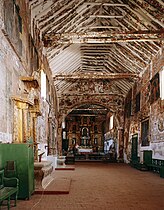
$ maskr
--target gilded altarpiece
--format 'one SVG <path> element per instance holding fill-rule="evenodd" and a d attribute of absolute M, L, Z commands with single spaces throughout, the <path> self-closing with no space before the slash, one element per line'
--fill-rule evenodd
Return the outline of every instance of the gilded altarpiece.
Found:
<path fill-rule="evenodd" d="M 40 105 L 32 104 L 28 101 L 27 100 L 16 97 L 13 97 L 14 107 L 14 113 L 13 132 L 13 142 L 16 143 L 31 143 L 34 145 L 34 149 L 35 159 L 37 159 L 37 117 L 41 115 L 41 114 L 38 107 Z"/>
<path fill-rule="evenodd" d="M 39 84 L 35 78 L 31 77 L 21 77 L 22 82 L 23 80 L 24 88 L 24 93 L 21 93 L 17 96 L 15 96 L 11 97 L 13 101 L 14 108 L 14 112 L 13 133 L 13 142 L 16 143 L 29 143 L 33 144 L 34 148 L 34 152 L 35 158 L 36 160 L 38 155 L 37 152 L 38 151 L 37 144 L 37 117 L 41 115 L 38 90 Z"/>
<path fill-rule="evenodd" d="M 32 120 L 29 111 L 29 104 L 28 102 L 23 100 L 19 98 L 13 97 L 15 98 L 12 98 L 14 102 L 14 114 L 13 131 L 13 142 L 16 143 L 25 143 L 29 141 L 31 136 L 32 139 L 32 129 L 33 131 L 31 124 L 32 126 Z"/>

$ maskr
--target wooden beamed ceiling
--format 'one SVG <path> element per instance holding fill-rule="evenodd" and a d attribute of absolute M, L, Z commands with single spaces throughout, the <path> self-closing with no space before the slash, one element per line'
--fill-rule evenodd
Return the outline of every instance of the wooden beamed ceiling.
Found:
<path fill-rule="evenodd" d="M 82 89 L 75 88 L 78 84 L 87 85 L 91 82 L 96 84 L 100 84 L 102 79 L 102 92 L 95 91 L 95 94 L 120 94 L 125 96 L 134 83 L 142 74 L 153 58 L 159 51 L 163 44 L 164 36 L 164 4 L 162 0 L 83 0 L 30 0 L 30 7 L 32 16 L 30 21 L 33 23 L 32 34 L 35 34 L 34 29 L 39 30 L 39 34 L 44 46 L 44 53 L 47 57 L 54 77 L 54 83 L 56 87 L 58 96 L 72 95 L 78 95 L 82 94 Z M 86 80 L 85 84 L 82 83 Z"/>

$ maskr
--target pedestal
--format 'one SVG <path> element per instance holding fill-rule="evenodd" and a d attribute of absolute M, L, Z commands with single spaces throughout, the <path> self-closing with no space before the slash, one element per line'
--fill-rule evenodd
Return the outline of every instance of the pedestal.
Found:
<path fill-rule="evenodd" d="M 51 175 L 51 174 L 53 170 L 53 166 L 51 164 L 53 163 L 50 161 L 43 161 L 41 162 L 34 162 L 34 169 L 35 185 L 35 189 L 39 189 L 41 188 L 45 189 L 50 183 L 53 179 Z"/>
<path fill-rule="evenodd" d="M 58 156 L 57 161 L 57 165 L 61 166 L 65 166 L 65 162 L 66 156 Z"/>

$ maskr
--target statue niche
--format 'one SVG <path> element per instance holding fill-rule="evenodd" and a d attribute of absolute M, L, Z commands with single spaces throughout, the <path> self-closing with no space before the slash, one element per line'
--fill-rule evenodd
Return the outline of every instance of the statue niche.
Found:
<path fill-rule="evenodd" d="M 89 133 L 89 129 L 87 127 L 83 127 L 81 133 L 81 145 L 86 146 L 90 145 L 89 144 L 89 140 L 90 138 Z"/>

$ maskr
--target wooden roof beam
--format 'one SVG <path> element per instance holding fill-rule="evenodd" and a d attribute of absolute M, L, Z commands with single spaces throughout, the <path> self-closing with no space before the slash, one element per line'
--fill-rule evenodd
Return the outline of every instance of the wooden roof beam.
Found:
<path fill-rule="evenodd" d="M 46 45 L 50 45 L 54 42 L 52 41 L 56 41 L 56 43 L 108 43 L 127 42 L 132 42 L 136 41 L 139 42 L 148 41 L 152 42 L 153 41 L 157 41 L 164 40 L 164 29 L 160 29 L 162 30 L 157 30 L 151 31 L 147 30 L 141 31 L 136 31 L 130 32 L 124 33 L 126 32 L 118 33 L 101 33 L 97 32 L 76 34 L 77 33 L 72 33 L 61 34 L 57 34 L 53 36 L 45 36 L 43 41 L 44 41 Z"/>
<path fill-rule="evenodd" d="M 117 96 L 121 97 L 125 97 L 125 95 L 121 93 L 119 93 L 113 92 L 115 93 L 110 92 L 108 93 L 85 93 L 85 96 L 86 95 L 92 95 L 97 96 L 101 95 L 106 96 L 112 95 L 114 97 L 119 97 Z M 84 93 L 76 93 L 78 92 L 74 93 L 69 93 L 71 92 L 67 93 L 64 93 L 60 95 L 63 96 L 83 96 L 84 95 Z"/>
<path fill-rule="evenodd" d="M 66 74 L 62 74 L 54 75 L 54 80 L 69 80 L 86 79 L 96 80 L 99 79 L 118 79 L 133 78 L 131 77 L 135 78 L 139 78 L 139 75 L 134 73 L 112 73 L 108 74 L 71 74 L 73 75 L 69 74 L 70 75 Z"/>
<path fill-rule="evenodd" d="M 125 37 L 129 37 L 134 36 L 139 37 L 145 35 L 153 37 L 160 36 L 164 35 L 164 29 L 160 29 L 158 30 L 136 30 L 125 32 L 126 31 L 121 32 L 117 32 L 113 33 L 109 32 L 96 32 L 78 33 L 62 33 L 64 34 L 57 33 L 51 36 L 48 35 L 44 37 L 52 39 L 51 38 L 59 39 L 66 38 L 64 39 L 78 38 L 82 38 L 105 37 L 121 37 L 119 36 Z"/>
<path fill-rule="evenodd" d="M 74 39 L 66 41 L 64 40 L 60 40 L 59 43 L 67 44 L 69 43 L 73 44 L 86 43 L 91 43 L 89 44 L 94 43 L 92 44 L 101 43 L 112 43 L 129 42 L 147 42 L 160 41 L 164 40 L 164 38 L 125 38 L 119 39 L 103 38 L 96 38 L 98 39 L 90 38 L 85 38 L 83 39 Z M 46 42 L 46 46 L 47 46 L 51 45 L 51 41 L 50 40 L 46 40 L 48 41 L 44 41 Z"/>

